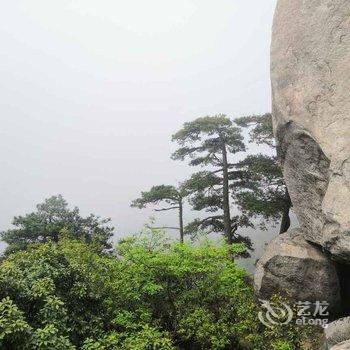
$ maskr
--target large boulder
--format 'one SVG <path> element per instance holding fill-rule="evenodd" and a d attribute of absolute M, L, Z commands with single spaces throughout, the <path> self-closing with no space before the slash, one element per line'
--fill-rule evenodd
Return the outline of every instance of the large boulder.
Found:
<path fill-rule="evenodd" d="M 281 235 L 280 235 L 269 244 L 263 257 L 258 261 L 254 278 L 254 286 L 257 296 L 262 299 L 268 299 L 275 294 L 279 293 L 296 301 L 308 301 L 312 302 L 321 301 L 327 301 L 329 304 L 329 311 L 333 313 L 339 312 L 340 302 L 340 289 L 339 282 L 335 268 L 332 261 L 316 247 L 305 240 L 300 230 L 293 230 Z"/>
<path fill-rule="evenodd" d="M 350 340 L 350 317 L 346 317 L 337 320 L 331 323 L 326 327 L 324 331 L 328 347 L 330 348 L 335 345 L 341 343 L 345 341 Z"/>
<path fill-rule="evenodd" d="M 284 175 L 297 216 L 305 235 L 306 239 L 322 246 L 340 260 L 350 262 L 350 78 L 350 0 L 279 0 L 274 19 L 271 55 L 271 77 L 272 81 L 274 130 L 276 137 L 279 156 L 283 165 Z"/>

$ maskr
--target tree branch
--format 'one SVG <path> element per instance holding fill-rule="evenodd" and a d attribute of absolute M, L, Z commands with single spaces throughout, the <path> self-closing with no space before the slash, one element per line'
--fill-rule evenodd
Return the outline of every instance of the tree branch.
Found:
<path fill-rule="evenodd" d="M 180 230 L 180 228 L 178 227 L 162 226 L 160 227 L 148 226 L 149 228 L 154 229 L 169 229 L 176 230 Z"/>
<path fill-rule="evenodd" d="M 154 209 L 154 211 L 158 212 L 162 211 L 166 211 L 175 209 L 179 209 L 179 206 L 173 206 L 173 207 L 158 209 Z"/>
<path fill-rule="evenodd" d="M 223 215 L 217 215 L 215 216 L 210 216 L 206 218 L 201 220 L 200 222 L 203 223 L 210 220 L 217 219 L 222 219 L 223 217 Z"/>
<path fill-rule="evenodd" d="M 220 169 L 213 171 L 208 171 L 212 174 L 218 173 L 223 171 L 223 170 L 221 167 Z"/>

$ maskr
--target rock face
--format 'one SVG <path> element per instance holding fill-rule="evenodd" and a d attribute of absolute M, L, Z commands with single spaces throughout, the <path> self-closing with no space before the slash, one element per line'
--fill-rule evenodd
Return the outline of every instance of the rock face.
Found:
<path fill-rule="evenodd" d="M 285 178 L 296 214 L 303 230 L 305 239 L 322 246 L 338 259 L 350 263 L 350 0 L 279 0 L 274 21 L 271 60 L 271 72 L 273 99 L 274 132 L 276 136 L 278 152 L 283 166 Z"/>
<path fill-rule="evenodd" d="M 311 244 L 305 241 L 302 233 L 298 230 L 294 230 L 277 237 L 270 243 L 264 255 L 258 262 L 254 279 L 254 287 L 257 295 L 263 299 L 268 299 L 274 294 L 279 293 L 298 301 L 328 301 L 330 305 L 329 309 L 332 313 L 338 311 L 340 306 L 340 290 L 339 283 L 336 271 L 332 261 L 327 258 L 320 250 Z"/>
<path fill-rule="evenodd" d="M 341 343 L 350 339 L 350 317 L 346 317 L 333 322 L 329 324 L 328 325 L 325 329 L 325 335 L 327 342 L 328 347 L 330 348 L 335 345 Z"/>

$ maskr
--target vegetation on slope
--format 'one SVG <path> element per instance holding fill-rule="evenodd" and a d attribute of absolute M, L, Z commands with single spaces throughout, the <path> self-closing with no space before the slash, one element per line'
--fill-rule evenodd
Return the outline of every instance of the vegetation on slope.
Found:
<path fill-rule="evenodd" d="M 293 325 L 277 326 L 272 330 L 262 325 L 257 318 L 259 306 L 255 300 L 245 272 L 236 265 L 231 256 L 241 252 L 244 247 L 240 245 L 214 245 L 206 241 L 196 246 L 170 242 L 160 231 L 156 231 L 125 239 L 118 244 L 113 254 L 96 252 L 92 245 L 65 237 L 64 232 L 57 243 L 53 241 L 33 245 L 26 250 L 10 255 L 0 264 L 0 349 L 38 349 L 57 350 L 78 349 L 87 350 L 120 349 L 137 350 L 160 349 L 256 349 L 260 350 L 283 349 L 299 349 L 305 332 Z"/>

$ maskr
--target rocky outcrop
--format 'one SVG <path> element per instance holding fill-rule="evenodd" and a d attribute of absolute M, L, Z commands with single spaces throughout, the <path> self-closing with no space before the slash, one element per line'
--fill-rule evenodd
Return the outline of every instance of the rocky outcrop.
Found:
<path fill-rule="evenodd" d="M 295 211 L 306 239 L 323 247 L 331 253 L 335 259 L 350 263 L 350 83 L 350 0 L 279 0 L 274 21 L 271 58 L 271 76 L 272 82 L 274 130 L 276 137 L 279 156 L 283 166 L 285 178 Z"/>
<path fill-rule="evenodd" d="M 338 320 L 331 323 L 326 327 L 324 331 L 328 347 L 329 348 L 333 348 L 331 347 L 335 345 L 341 343 L 350 339 L 350 317 L 346 317 Z"/>
<path fill-rule="evenodd" d="M 280 294 L 298 301 L 308 301 L 312 302 L 321 301 L 328 301 L 330 305 L 329 309 L 332 313 L 339 311 L 340 303 L 340 287 L 336 271 L 333 262 L 316 247 L 306 241 L 303 237 L 303 233 L 298 230 L 294 230 L 277 237 L 269 244 L 264 255 L 258 262 L 254 279 L 254 287 L 257 295 L 262 299 L 268 299 L 275 294 Z"/>
<path fill-rule="evenodd" d="M 296 301 L 328 301 L 331 305 L 329 311 L 335 312 L 341 304 L 343 314 L 349 314 L 350 308 L 350 113 L 350 0 L 278 0 L 274 21 L 271 51 L 271 73 L 273 104 L 273 122 L 278 154 L 295 213 L 301 226 L 300 230 L 288 232 L 271 242 L 265 254 L 258 263 L 255 275 L 255 290 L 259 297 L 266 299 L 277 293 L 290 297 Z M 350 319 L 346 318 L 329 325 L 325 332 L 330 349 L 350 349 Z"/>

